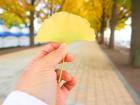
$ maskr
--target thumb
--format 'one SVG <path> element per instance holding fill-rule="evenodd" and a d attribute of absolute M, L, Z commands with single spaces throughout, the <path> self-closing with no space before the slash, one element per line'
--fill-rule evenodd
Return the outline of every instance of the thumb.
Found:
<path fill-rule="evenodd" d="M 66 44 L 62 44 L 61 46 L 60 44 L 60 47 L 50 53 L 44 57 L 45 62 L 47 62 L 47 65 L 53 66 L 54 67 L 55 66 L 63 60 L 61 59 L 64 59 L 67 53 L 67 49 Z"/>

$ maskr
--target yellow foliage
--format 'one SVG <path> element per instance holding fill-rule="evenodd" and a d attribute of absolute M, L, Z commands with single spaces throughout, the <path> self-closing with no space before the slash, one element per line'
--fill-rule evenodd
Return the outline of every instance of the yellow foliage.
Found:
<path fill-rule="evenodd" d="M 92 27 L 96 30 L 98 30 L 100 27 L 100 22 L 102 11 L 101 6 L 102 6 L 100 1 L 98 0 L 87 0 L 89 1 L 81 0 L 66 0 L 65 4 L 62 9 L 64 11 L 70 12 L 81 16 L 85 18 L 90 22 Z"/>
<path fill-rule="evenodd" d="M 37 43 L 38 42 L 50 42 L 67 43 L 71 43 L 77 41 L 86 40 L 91 41 L 95 40 L 95 35 L 94 31 L 90 26 L 89 22 L 85 19 L 79 16 L 65 12 L 58 12 L 53 15 L 48 19 L 44 21 L 44 22 L 39 30 L 39 31 L 35 39 Z"/>

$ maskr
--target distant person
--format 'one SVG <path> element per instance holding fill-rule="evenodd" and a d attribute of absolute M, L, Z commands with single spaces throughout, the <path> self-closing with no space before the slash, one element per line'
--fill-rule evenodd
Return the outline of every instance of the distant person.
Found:
<path fill-rule="evenodd" d="M 14 91 L 10 93 L 4 102 L 3 105 L 65 105 L 66 99 L 68 95 L 70 90 L 75 86 L 75 79 L 66 72 L 64 71 L 63 70 L 62 79 L 66 82 L 60 86 L 59 82 L 58 84 L 59 73 L 60 75 L 60 70 L 56 68 L 59 63 L 61 63 L 61 62 L 64 57 L 65 62 L 69 62 L 73 61 L 73 56 L 68 54 L 67 52 L 66 45 L 62 44 L 62 45 L 55 43 L 50 43 L 42 48 L 40 52 L 37 55 L 26 68 L 24 72 L 18 82 Z"/>

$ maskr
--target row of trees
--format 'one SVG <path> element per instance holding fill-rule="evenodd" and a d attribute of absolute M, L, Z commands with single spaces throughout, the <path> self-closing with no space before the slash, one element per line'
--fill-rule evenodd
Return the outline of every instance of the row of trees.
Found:
<path fill-rule="evenodd" d="M 34 22 L 36 18 L 41 22 L 56 12 L 61 11 L 65 11 L 73 13 L 81 16 L 85 18 L 90 22 L 96 33 L 96 37 L 99 43 L 102 44 L 104 43 L 104 31 L 109 27 L 111 31 L 110 38 L 108 45 L 109 48 L 114 48 L 114 35 L 115 29 L 121 29 L 125 26 L 125 22 L 130 16 L 131 18 L 131 9 L 132 5 L 131 0 L 0 0 L 0 8 L 4 9 L 4 14 L 0 14 L 0 18 L 1 18 L 6 21 L 7 26 L 10 26 L 13 22 L 14 21 L 17 25 L 22 23 L 23 24 L 28 25 L 30 29 L 30 46 L 34 46 L 34 37 L 35 31 L 34 26 Z M 133 0 L 133 13 L 132 17 L 133 22 L 132 25 L 133 31 L 132 35 L 130 61 L 131 59 L 131 64 L 137 67 L 140 67 L 140 38 L 139 31 L 138 27 L 140 26 L 140 22 L 137 20 L 140 19 L 140 15 L 136 11 L 140 10 L 138 5 L 140 2 L 139 0 Z"/>
<path fill-rule="evenodd" d="M 120 29 L 124 27 L 125 26 L 125 22 L 131 15 L 131 0 L 81 0 L 81 2 L 75 2 L 73 3 L 73 0 L 67 0 L 63 8 L 63 10 L 77 14 L 83 16 L 85 18 L 87 18 L 96 32 L 96 37 L 100 44 L 104 43 L 104 31 L 108 28 L 112 29 L 111 30 L 110 38 L 109 45 L 108 43 L 109 48 L 113 48 L 114 46 L 114 35 L 115 29 Z M 72 4 L 70 8 L 66 8 L 71 4 Z M 74 7 L 76 8 L 72 9 L 70 9 Z"/>
<path fill-rule="evenodd" d="M 74 13 L 81 16 L 85 18 L 90 22 L 96 33 L 96 37 L 99 41 L 99 43 L 104 43 L 104 30 L 105 32 L 106 28 L 110 28 L 111 29 L 111 33 L 110 38 L 109 47 L 112 48 L 114 47 L 114 30 L 123 28 L 125 25 L 125 21 L 130 17 L 131 11 L 131 0 L 1 0 L 0 3 L 0 7 L 4 9 L 4 13 L 1 16 L 5 21 L 7 25 L 11 25 L 13 22 L 13 21 L 18 24 L 20 24 L 22 23 L 29 26 L 30 30 L 30 45 L 33 46 L 34 44 L 34 36 L 35 32 L 34 27 L 34 21 L 37 17 L 41 23 L 43 20 L 47 18 L 53 14 L 58 11 L 65 11 L 69 12 Z M 41 5 L 41 8 L 38 7 Z"/>
<path fill-rule="evenodd" d="M 34 46 L 34 33 L 35 35 L 34 22 L 37 17 L 39 21 L 42 22 L 42 21 L 50 16 L 56 12 L 60 10 L 64 3 L 64 0 L 0 0 L 0 6 L 4 11 L 3 15 L 2 13 L 0 17 L 1 18 L 4 20 L 5 20 L 6 25 L 10 26 L 11 24 L 12 26 L 13 22 L 18 25 L 19 24 L 24 24 L 28 26 L 29 26 L 30 34 L 30 46 Z"/>

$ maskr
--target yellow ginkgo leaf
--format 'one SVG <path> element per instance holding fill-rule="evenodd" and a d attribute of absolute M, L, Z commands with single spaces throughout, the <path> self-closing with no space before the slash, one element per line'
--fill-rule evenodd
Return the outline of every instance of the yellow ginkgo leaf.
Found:
<path fill-rule="evenodd" d="M 81 17 L 70 13 L 64 12 L 58 12 L 53 15 L 48 19 L 45 20 L 41 26 L 38 32 L 36 38 L 35 36 L 35 41 L 38 42 L 51 42 L 66 43 L 68 44 L 74 42 L 84 40 L 90 41 L 94 41 L 95 39 L 95 33 L 93 29 L 90 26 L 89 22 L 85 19 Z"/>

